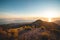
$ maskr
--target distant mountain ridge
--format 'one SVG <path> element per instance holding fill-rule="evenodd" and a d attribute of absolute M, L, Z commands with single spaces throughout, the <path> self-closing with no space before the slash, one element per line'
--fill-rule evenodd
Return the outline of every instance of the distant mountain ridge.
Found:
<path fill-rule="evenodd" d="M 56 21 L 53 22 L 57 24 L 60 25 L 60 20 L 56 20 Z"/>
<path fill-rule="evenodd" d="M 60 26 L 58 24 L 51 22 L 47 22 L 40 20 L 36 20 L 36 21 L 30 23 L 26 23 L 22 24 L 24 23 L 21 24 L 17 23 L 13 24 L 15 23 L 11 24 L 1 25 L 0 26 L 7 28 L 17 28 L 25 26 L 31 26 L 29 27 L 35 26 L 36 28 L 42 26 L 44 26 L 48 28 L 59 28 L 60 30 Z"/>
<path fill-rule="evenodd" d="M 51 22 L 46 22 L 41 20 L 37 20 L 30 25 L 32 25 L 37 26 L 35 27 L 42 26 L 53 28 L 59 28 L 60 30 L 60 26 L 58 24 Z"/>

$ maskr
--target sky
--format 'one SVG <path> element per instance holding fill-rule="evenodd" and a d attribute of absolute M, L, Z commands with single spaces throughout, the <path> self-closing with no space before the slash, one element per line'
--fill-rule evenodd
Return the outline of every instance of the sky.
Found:
<path fill-rule="evenodd" d="M 0 0 L 0 18 L 48 17 L 50 15 L 50 16 L 53 16 L 53 17 L 59 17 L 60 18 L 60 0 Z M 46 14 L 48 14 L 46 15 Z M 47 16 L 47 15 L 49 15 Z"/>

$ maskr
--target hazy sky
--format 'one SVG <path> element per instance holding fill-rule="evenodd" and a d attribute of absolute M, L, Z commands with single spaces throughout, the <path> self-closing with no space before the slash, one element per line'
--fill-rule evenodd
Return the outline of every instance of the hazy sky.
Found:
<path fill-rule="evenodd" d="M 60 16 L 60 1 L 58 0 L 0 0 L 0 18 L 12 18 L 25 17 L 40 17 L 47 16 L 44 14 L 48 14 L 46 13 L 50 14 L 54 14 L 56 16 Z"/>

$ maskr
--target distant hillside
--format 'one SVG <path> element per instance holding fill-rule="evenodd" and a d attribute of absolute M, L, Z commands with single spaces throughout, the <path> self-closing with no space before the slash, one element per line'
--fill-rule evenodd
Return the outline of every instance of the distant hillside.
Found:
<path fill-rule="evenodd" d="M 29 23 L 23 23 L 19 24 L 21 23 L 16 23 L 8 24 L 0 25 L 0 27 L 1 27 L 6 31 L 9 29 L 15 30 L 14 29 L 16 30 L 17 29 L 16 33 L 17 31 L 18 33 L 18 37 L 16 37 L 20 40 L 60 40 L 59 36 L 60 38 L 60 26 L 58 24 L 51 22 L 47 22 L 40 20 L 36 20 L 36 21 Z M 16 34 L 15 31 L 14 33 Z"/>
<path fill-rule="evenodd" d="M 60 30 L 60 26 L 59 25 L 52 22 L 47 22 L 40 20 L 36 20 L 36 21 L 29 23 L 24 23 L 20 24 L 22 23 L 18 23 L 8 24 L 0 25 L 2 27 L 6 29 L 7 28 L 17 28 L 27 26 L 33 27 L 34 25 L 35 28 L 39 28 L 40 26 L 44 26 L 50 29 L 51 27 L 51 29 L 55 28 L 59 28 Z"/>
<path fill-rule="evenodd" d="M 53 22 L 57 24 L 60 25 L 60 20 L 56 20 L 56 21 Z"/>

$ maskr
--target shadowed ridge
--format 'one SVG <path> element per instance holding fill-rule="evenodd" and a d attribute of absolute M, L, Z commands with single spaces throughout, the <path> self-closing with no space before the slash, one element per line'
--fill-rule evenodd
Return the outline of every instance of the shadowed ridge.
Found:
<path fill-rule="evenodd" d="M 36 26 L 34 27 L 41 26 L 43 22 L 42 20 L 41 20 L 37 20 L 34 22 L 30 24 Z"/>

